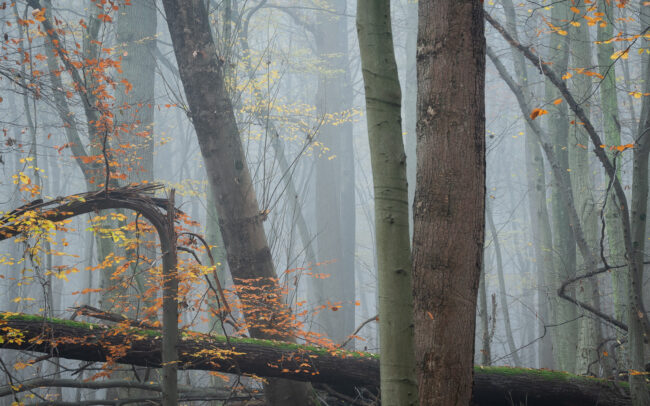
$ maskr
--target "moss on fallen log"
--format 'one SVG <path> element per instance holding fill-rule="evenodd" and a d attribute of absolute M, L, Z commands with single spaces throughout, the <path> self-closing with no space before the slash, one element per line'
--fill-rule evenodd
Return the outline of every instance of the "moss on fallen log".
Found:
<path fill-rule="evenodd" d="M 349 393 L 355 387 L 365 387 L 375 391 L 379 384 L 379 364 L 377 355 L 361 352 L 354 352 L 259 339 L 227 337 L 183 331 L 179 344 L 179 369 L 205 370 L 284 378 L 326 384 Z M 109 362 L 160 368 L 160 363 L 161 332 L 130 327 L 111 326 L 58 319 L 48 319 L 32 315 L 0 313 L 0 348 L 15 349 L 52 354 L 59 357 L 86 361 Z M 628 386 L 624 383 L 554 371 L 504 367 L 476 367 L 475 368 L 474 391 L 474 405 L 509 405 L 513 404 L 567 406 L 619 406 L 630 405 Z"/>

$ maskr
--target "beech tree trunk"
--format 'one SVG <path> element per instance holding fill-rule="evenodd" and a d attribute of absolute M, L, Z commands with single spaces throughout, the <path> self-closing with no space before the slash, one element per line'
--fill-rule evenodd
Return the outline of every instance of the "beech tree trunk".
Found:
<path fill-rule="evenodd" d="M 314 326 L 317 332 L 324 333 L 336 343 L 344 342 L 355 329 L 355 317 L 354 228 L 354 175 L 352 122 L 343 122 L 338 125 L 324 121 L 315 138 L 321 149 L 314 157 L 316 186 L 314 191 L 316 216 L 315 240 L 317 248 L 316 254 L 319 262 L 318 272 L 331 275 L 324 279 L 310 278 L 310 299 L 315 306 L 331 303 L 343 306 L 337 311 L 321 311 L 314 315 Z M 353 99 L 349 68 L 348 41 L 347 0 L 327 0 L 321 4 L 335 13 L 320 13 L 314 28 L 316 52 L 323 68 L 319 73 L 316 100 L 317 113 L 323 117 L 334 116 L 351 108 Z M 353 347 L 355 342 L 349 341 L 348 348 Z"/>
<path fill-rule="evenodd" d="M 216 48 L 211 34 L 208 13 L 203 0 L 164 0 L 163 4 L 181 79 L 189 108 L 189 114 L 193 123 L 207 170 L 208 179 L 213 191 L 229 267 L 235 284 L 250 282 L 256 278 L 255 286 L 265 292 L 268 303 L 253 302 L 242 297 L 242 304 L 252 337 L 292 340 L 291 332 L 280 333 L 276 326 L 287 318 L 288 308 L 281 304 L 282 296 L 278 286 L 272 258 L 263 226 L 265 216 L 260 210 L 244 153 L 230 97 L 225 87 L 222 62 L 218 59 Z M 277 405 L 311 405 L 310 389 L 308 385 L 285 382 L 271 382 L 267 389 L 267 397 L 270 403 Z M 273 317 L 259 317 L 261 308 L 274 308 Z"/>
<path fill-rule="evenodd" d="M 484 109 L 485 43 L 483 23 L 483 3 L 472 0 L 421 0 L 419 4 L 418 71 L 417 175 L 414 208 L 413 275 L 415 342 L 420 405 L 469 405 L 472 391 L 475 318 L 478 287 L 481 269 L 484 234 L 485 164 L 485 116 Z"/>
<path fill-rule="evenodd" d="M 359 0 L 357 4 L 357 27 L 365 92 L 368 131 L 374 187 L 376 240 L 379 290 L 379 319 L 381 358 L 381 395 L 383 405 L 417 405 L 417 387 L 413 341 L 411 257 L 409 227 L 408 191 L 406 175 L 406 159 L 402 137 L 401 114 L 401 93 L 396 62 L 394 53 L 389 0 Z"/>

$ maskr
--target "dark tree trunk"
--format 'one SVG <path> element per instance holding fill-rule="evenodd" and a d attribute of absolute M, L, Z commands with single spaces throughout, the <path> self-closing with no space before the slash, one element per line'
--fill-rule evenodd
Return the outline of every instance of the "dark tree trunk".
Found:
<path fill-rule="evenodd" d="M 474 0 L 421 0 L 419 4 L 418 67 L 417 176 L 414 209 L 413 265 L 415 341 L 419 386 L 420 405 L 469 405 L 472 391 L 475 319 L 477 296 L 481 268 L 484 231 L 485 162 L 485 126 L 484 103 L 485 53 L 482 3 Z"/>
<path fill-rule="evenodd" d="M 356 352 L 342 352 L 334 354 L 328 350 L 273 341 L 198 335 L 191 335 L 178 342 L 179 369 L 208 370 L 235 373 L 253 374 L 265 377 L 280 377 L 326 384 L 343 393 L 353 393 L 354 387 L 365 387 L 375 392 L 379 384 L 379 359 L 373 355 Z M 118 363 L 159 368 L 161 364 L 159 331 L 133 329 L 127 332 L 111 329 L 101 325 L 23 315 L 9 315 L 0 313 L 0 325 L 4 328 L 18 329 L 23 333 L 22 341 L 6 340 L 0 347 L 52 354 L 64 358 L 88 361 L 105 362 L 112 346 L 127 347 Z M 631 406 L 628 389 L 619 383 L 558 372 L 502 367 L 475 367 L 475 383 L 473 391 L 473 404 L 477 406 L 523 404 L 530 406 Z M 9 389 L 0 387 L 0 396 Z"/>
<path fill-rule="evenodd" d="M 267 293 L 264 297 L 270 302 L 261 303 L 241 297 L 250 332 L 253 337 L 292 340 L 291 331 L 280 334 L 276 327 L 287 321 L 288 308 L 278 301 L 282 296 L 277 283 L 271 254 L 263 226 L 265 216 L 260 211 L 242 145 L 229 94 L 226 90 L 222 68 L 211 33 L 204 0 L 164 0 L 163 4 L 179 70 L 192 120 L 207 170 L 208 179 L 213 191 L 229 267 L 235 284 L 257 278 L 256 287 Z M 269 401 L 277 405 L 310 405 L 310 388 L 306 385 L 272 382 L 267 389 Z M 261 308 L 274 308 L 272 316 L 259 317 Z"/>

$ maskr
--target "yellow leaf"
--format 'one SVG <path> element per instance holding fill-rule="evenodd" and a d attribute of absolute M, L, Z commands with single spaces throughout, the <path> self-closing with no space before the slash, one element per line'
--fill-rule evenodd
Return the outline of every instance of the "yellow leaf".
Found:
<path fill-rule="evenodd" d="M 563 81 L 564 80 L 568 79 L 572 77 L 572 73 L 568 72 L 562 76 Z"/>
<path fill-rule="evenodd" d="M 629 55 L 629 49 L 625 49 L 627 50 L 618 51 L 614 52 L 610 57 L 610 59 L 615 60 L 620 58 L 623 59 L 628 59 Z"/>
<path fill-rule="evenodd" d="M 31 365 L 32 364 L 20 362 L 16 362 L 14 365 L 14 369 L 17 370 L 21 370 Z"/>

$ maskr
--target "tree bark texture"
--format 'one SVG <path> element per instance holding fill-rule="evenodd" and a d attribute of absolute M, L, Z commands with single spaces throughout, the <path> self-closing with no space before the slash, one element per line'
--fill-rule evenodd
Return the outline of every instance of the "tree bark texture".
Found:
<path fill-rule="evenodd" d="M 408 192 L 406 173 L 406 159 L 402 137 L 401 114 L 401 91 L 394 52 L 389 0 L 359 0 L 357 4 L 357 27 L 365 92 L 367 120 L 374 188 L 376 240 L 379 292 L 379 319 L 381 359 L 381 396 L 383 405 L 417 405 L 417 378 L 415 374 L 415 354 L 413 346 L 413 322 L 411 262 Z"/>
<path fill-rule="evenodd" d="M 379 361 L 371 354 L 345 351 L 333 352 L 320 348 L 301 346 L 276 341 L 193 334 L 184 334 L 178 345 L 179 355 L 179 369 L 204 370 L 250 374 L 267 377 L 283 377 L 317 383 L 325 383 L 342 392 L 350 391 L 355 387 L 364 387 L 375 390 L 379 384 Z M 7 328 L 22 331 L 22 341 L 5 341 L 0 347 L 52 354 L 63 358 L 104 363 L 110 356 L 111 348 L 122 347 L 126 350 L 115 362 L 157 368 L 161 365 L 160 353 L 161 340 L 159 331 L 132 329 L 125 331 L 100 325 L 34 316 L 0 313 L 1 336 L 6 338 Z M 631 402 L 626 387 L 617 382 L 550 371 L 503 367 L 475 367 L 475 383 L 473 393 L 473 406 L 486 406 L 524 403 L 529 406 L 630 406 Z"/>
<path fill-rule="evenodd" d="M 292 340 L 291 331 L 280 335 L 276 325 L 287 318 L 288 307 L 282 306 L 278 300 L 282 296 L 278 286 L 272 258 L 263 226 L 264 215 L 260 211 L 242 145 L 230 97 L 225 87 L 222 63 L 218 57 L 211 33 L 205 2 L 201 0 L 164 0 L 163 3 L 175 54 L 189 109 L 189 115 L 193 123 L 207 170 L 208 180 L 213 189 L 222 234 L 231 273 L 236 284 L 256 279 L 256 287 L 268 293 L 264 296 L 273 303 L 248 303 L 246 299 L 241 300 L 252 337 Z M 278 405 L 306 405 L 311 403 L 310 386 L 276 382 L 272 382 L 267 391 L 269 402 Z M 274 308 L 273 317 L 260 317 L 259 308 Z"/>
<path fill-rule="evenodd" d="M 441 1 L 423 0 L 419 2 L 418 65 L 417 177 L 414 207 L 413 268 L 415 340 L 420 405 L 469 405 L 472 389 L 475 319 L 477 295 L 481 268 L 484 233 L 485 163 L 485 119 L 484 110 L 485 46 L 482 2 L 467 0 Z"/>

